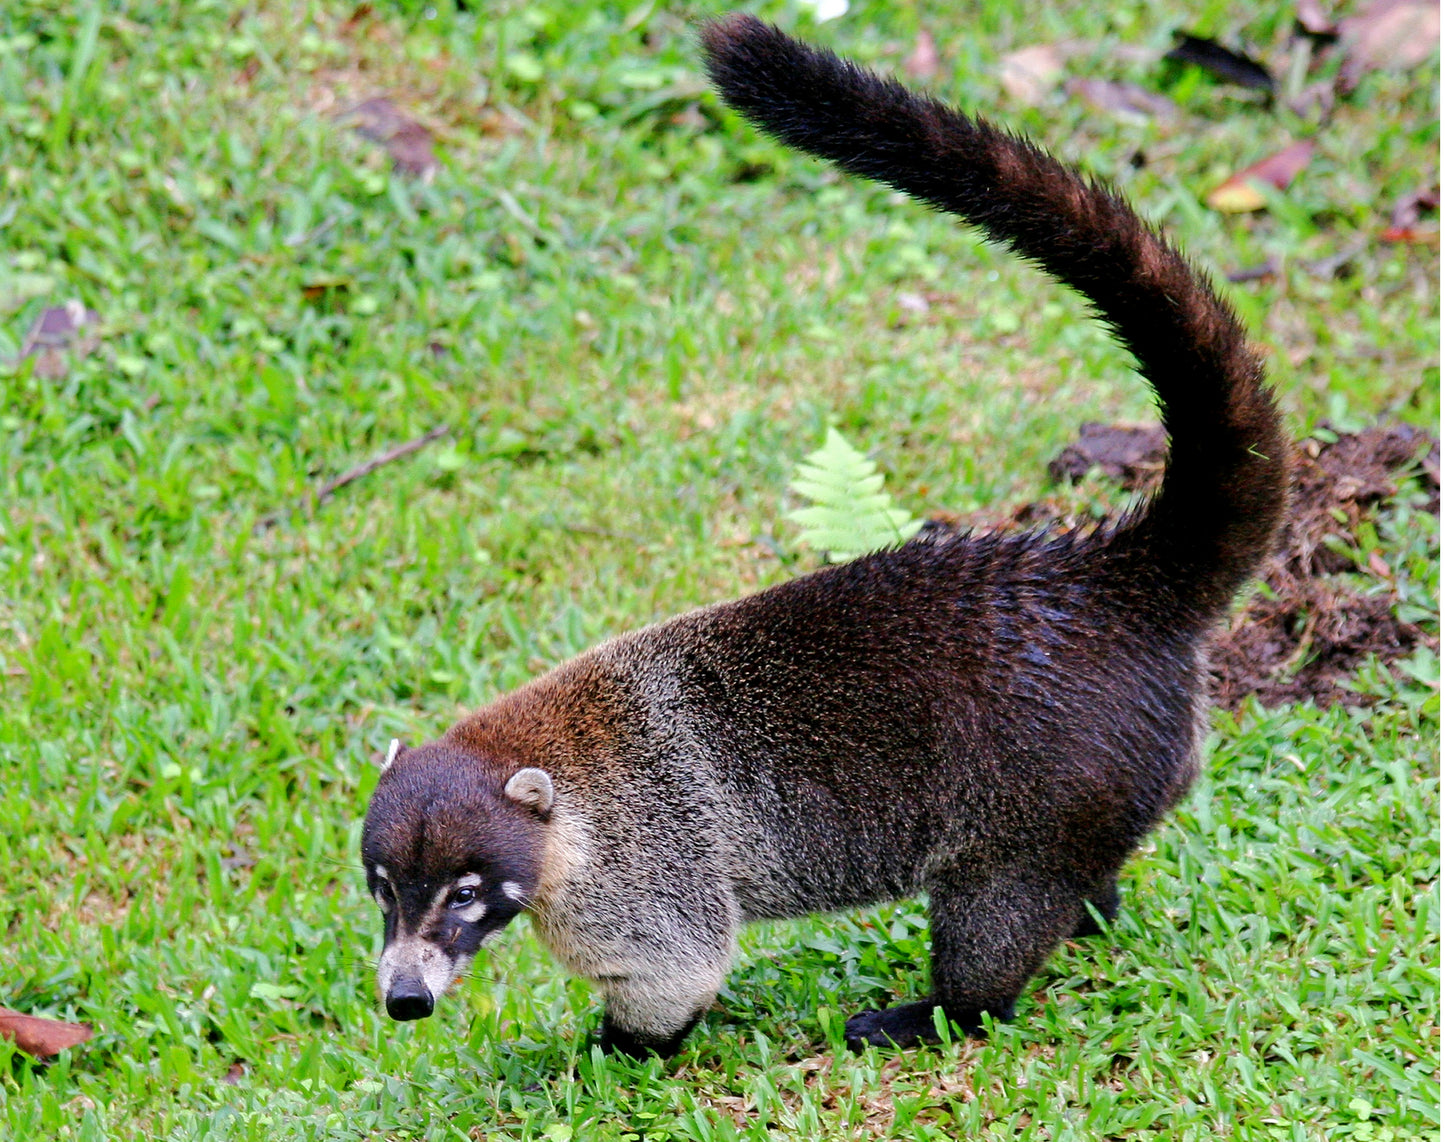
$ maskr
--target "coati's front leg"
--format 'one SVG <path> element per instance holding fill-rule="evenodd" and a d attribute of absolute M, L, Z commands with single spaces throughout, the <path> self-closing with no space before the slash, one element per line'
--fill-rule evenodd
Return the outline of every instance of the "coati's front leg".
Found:
<path fill-rule="evenodd" d="M 630 908 L 596 908 L 609 919 L 606 925 L 590 928 L 584 941 L 595 951 L 584 959 L 594 969 L 586 972 L 603 993 L 605 1008 L 600 1044 L 605 1051 L 640 1058 L 652 1054 L 665 1057 L 675 1053 L 713 1001 L 731 965 L 740 919 L 736 903 L 724 889 L 722 877 L 677 875 L 663 890 L 645 881 L 632 886 Z M 615 869 L 610 884 L 624 883 L 625 875 Z"/>
<path fill-rule="evenodd" d="M 1005 872 L 977 881 L 955 867 L 929 882 L 933 994 L 930 999 L 857 1014 L 845 1024 L 845 1040 L 855 1051 L 869 1045 L 909 1047 L 938 1039 L 933 1019 L 934 1007 L 941 1007 L 948 1020 L 968 1035 L 981 1033 L 984 1013 L 1001 1020 L 1012 1019 L 1016 998 L 1053 948 L 1076 928 L 1084 912 L 1078 893 L 1061 878 L 1050 878 L 1034 870 Z"/>
<path fill-rule="evenodd" d="M 712 1002 L 729 963 L 724 957 L 721 963 L 700 960 L 674 962 L 666 972 L 652 972 L 601 981 L 606 1003 L 600 1043 L 605 1052 L 643 1058 L 650 1054 L 666 1057 L 675 1054 Z"/>

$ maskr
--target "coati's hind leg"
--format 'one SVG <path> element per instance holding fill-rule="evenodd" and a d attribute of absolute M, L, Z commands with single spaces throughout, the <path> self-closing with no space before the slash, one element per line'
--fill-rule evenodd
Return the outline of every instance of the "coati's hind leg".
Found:
<path fill-rule="evenodd" d="M 1064 878 L 1051 878 L 1035 870 L 1004 872 L 983 880 L 971 879 L 954 869 L 929 882 L 933 995 L 927 1000 L 859 1014 L 847 1021 L 844 1038 L 856 1050 L 868 1045 L 908 1047 L 938 1038 L 933 1024 L 933 1008 L 941 1006 L 948 1020 L 969 1035 L 981 1032 L 984 1012 L 996 1019 L 1011 1019 L 1018 994 L 1055 946 L 1076 928 L 1083 910 L 1078 893 Z"/>

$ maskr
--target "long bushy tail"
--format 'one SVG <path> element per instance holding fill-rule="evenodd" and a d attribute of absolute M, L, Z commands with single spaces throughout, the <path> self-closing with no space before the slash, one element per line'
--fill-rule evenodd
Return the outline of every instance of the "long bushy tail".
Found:
<path fill-rule="evenodd" d="M 733 14 L 703 27 L 701 40 L 711 81 L 727 103 L 776 139 L 963 218 L 1085 296 L 1134 356 L 1159 399 L 1172 448 L 1161 491 L 1118 539 L 1132 539 L 1161 573 L 1178 601 L 1205 617 L 1219 613 L 1269 550 L 1284 507 L 1287 486 L 1286 447 L 1277 410 L 1237 319 L 1200 273 L 1140 219 L 1116 193 L 1084 178 L 1025 141 L 788 36 L 748 15 Z"/>

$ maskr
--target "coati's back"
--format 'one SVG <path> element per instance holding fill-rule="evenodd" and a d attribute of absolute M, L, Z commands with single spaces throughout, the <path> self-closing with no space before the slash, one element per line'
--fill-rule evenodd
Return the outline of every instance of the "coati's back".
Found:
<path fill-rule="evenodd" d="M 753 596 L 695 612 L 600 648 L 603 665 L 639 695 L 663 689 L 648 679 L 665 677 L 668 695 L 653 723 L 685 728 L 695 747 L 654 756 L 642 745 L 629 752 L 638 767 L 623 780 L 644 784 L 660 771 L 696 767 L 698 785 L 722 785 L 714 844 L 732 858 L 740 903 L 748 918 L 790 916 L 906 897 L 923 889 L 931 865 L 945 853 L 987 867 L 1066 846 L 1075 871 L 1085 880 L 1113 871 L 1194 778 L 1201 683 L 1200 645 L 1205 631 L 1158 619 L 1115 572 L 1108 539 L 1083 534 L 1052 539 L 1029 536 L 954 536 L 918 542 L 794 580 Z"/>

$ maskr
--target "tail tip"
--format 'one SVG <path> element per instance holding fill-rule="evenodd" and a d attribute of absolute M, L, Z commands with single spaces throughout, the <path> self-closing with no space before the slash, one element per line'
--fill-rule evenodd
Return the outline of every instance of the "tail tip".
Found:
<path fill-rule="evenodd" d="M 767 38 L 772 29 L 762 21 L 748 13 L 735 11 L 707 20 L 700 28 L 698 38 L 704 53 L 710 63 L 718 63 L 749 44 Z"/>

